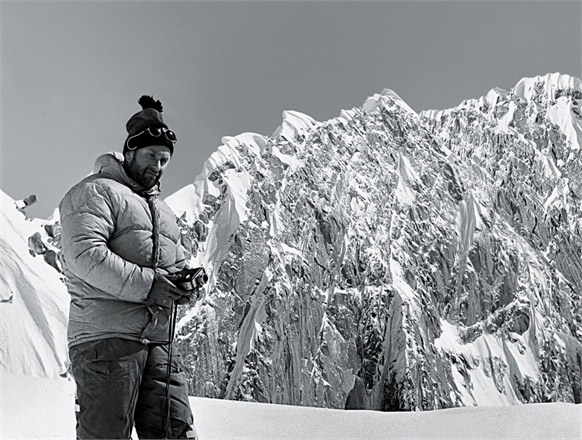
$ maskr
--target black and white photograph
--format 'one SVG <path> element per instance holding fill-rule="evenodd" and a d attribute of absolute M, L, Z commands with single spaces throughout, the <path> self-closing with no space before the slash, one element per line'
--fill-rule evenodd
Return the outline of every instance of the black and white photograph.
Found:
<path fill-rule="evenodd" d="M 582 0 L 0 0 L 0 439 L 11 439 L 390 440 L 394 439 L 581 440 L 582 434 Z"/>

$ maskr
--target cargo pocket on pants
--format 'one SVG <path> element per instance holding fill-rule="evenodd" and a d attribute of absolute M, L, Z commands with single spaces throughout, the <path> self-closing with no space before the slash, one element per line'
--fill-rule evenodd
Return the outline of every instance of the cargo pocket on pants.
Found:
<path fill-rule="evenodd" d="M 139 389 L 141 373 L 145 364 L 147 353 L 143 346 L 138 342 L 114 338 L 90 343 L 78 350 L 71 348 L 71 357 L 73 374 L 77 385 L 77 401 L 79 408 L 77 415 L 77 438 L 129 438 L 133 424 L 133 420 Z"/>

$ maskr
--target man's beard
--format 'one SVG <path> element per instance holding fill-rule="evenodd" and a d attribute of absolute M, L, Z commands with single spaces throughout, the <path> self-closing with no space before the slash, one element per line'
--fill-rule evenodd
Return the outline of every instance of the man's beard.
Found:
<path fill-rule="evenodd" d="M 141 171 L 136 165 L 135 157 L 128 163 L 124 163 L 124 168 L 128 176 L 145 190 L 149 190 L 158 184 L 161 178 L 161 174 L 153 174 L 148 172 L 146 173 L 147 168 Z"/>

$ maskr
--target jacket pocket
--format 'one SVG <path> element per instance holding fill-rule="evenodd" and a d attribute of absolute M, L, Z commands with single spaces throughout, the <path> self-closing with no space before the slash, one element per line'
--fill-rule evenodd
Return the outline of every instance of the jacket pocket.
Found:
<path fill-rule="evenodd" d="M 148 312 L 150 317 L 140 336 L 144 344 L 155 343 L 161 343 L 166 344 L 170 342 L 173 337 L 174 336 L 169 334 L 170 328 L 170 321 L 172 313 L 172 308 L 167 308 L 153 305 L 153 306 L 148 307 Z"/>

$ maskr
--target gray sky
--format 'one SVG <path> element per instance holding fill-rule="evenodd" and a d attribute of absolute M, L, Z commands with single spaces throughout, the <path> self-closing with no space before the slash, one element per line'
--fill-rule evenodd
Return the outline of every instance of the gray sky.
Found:
<path fill-rule="evenodd" d="M 522 77 L 559 72 L 582 78 L 582 1 L 431 1 L 316 1 L 196 2 L 112 1 L 4 2 L 0 3 L 1 61 L 1 189 L 17 200 L 34 193 L 40 200 L 27 212 L 34 217 L 48 217 L 68 188 L 90 172 L 98 154 L 120 149 L 126 137 L 125 122 L 140 108 L 136 100 L 145 93 L 163 101 L 165 122 L 179 135 L 174 157 L 161 183 L 164 197 L 193 181 L 208 156 L 221 144 L 221 137 L 248 131 L 271 135 L 280 123 L 283 110 L 297 110 L 322 121 L 338 116 L 341 110 L 361 106 L 367 97 L 386 88 L 394 89 L 414 110 L 453 107 L 465 99 L 480 97 L 493 87 L 510 88 Z"/>

